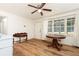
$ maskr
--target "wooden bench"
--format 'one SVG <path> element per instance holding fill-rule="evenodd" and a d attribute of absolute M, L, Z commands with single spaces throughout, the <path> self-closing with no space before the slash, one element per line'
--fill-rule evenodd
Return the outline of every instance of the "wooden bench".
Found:
<path fill-rule="evenodd" d="M 26 37 L 26 42 L 27 40 L 27 35 L 28 37 L 27 33 L 17 33 L 13 34 L 13 37 L 17 37 L 19 38 L 19 43 L 21 43 L 21 37 Z M 14 38 L 13 39 L 13 44 L 14 42 Z"/>

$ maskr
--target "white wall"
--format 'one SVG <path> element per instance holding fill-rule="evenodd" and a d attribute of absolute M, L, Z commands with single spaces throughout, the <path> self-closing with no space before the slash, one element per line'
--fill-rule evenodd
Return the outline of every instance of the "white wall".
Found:
<path fill-rule="evenodd" d="M 6 16 L 7 19 L 6 24 L 7 24 L 6 28 L 7 34 L 12 34 L 18 32 L 27 32 L 28 34 L 28 38 L 32 38 L 34 34 L 34 24 L 33 20 L 32 20 L 25 18 L 24 18 L 20 16 L 18 16 L 14 14 L 9 13 L 2 11 L 0 11 L 0 15 L 2 16 Z M 25 28 L 24 26 L 25 24 Z"/>
<path fill-rule="evenodd" d="M 72 16 L 74 15 L 76 19 L 75 20 L 75 29 L 73 33 L 68 34 L 65 32 L 64 34 L 66 35 L 66 39 L 65 39 L 61 42 L 65 44 L 72 45 L 79 46 L 79 10 L 73 10 L 75 11 L 65 12 L 67 13 L 62 13 L 55 15 L 54 15 L 50 17 L 48 17 L 42 18 L 36 21 L 37 22 L 42 22 L 44 24 L 43 27 L 43 36 L 42 36 L 45 40 L 46 38 L 45 39 L 46 34 L 49 34 L 45 31 L 47 31 L 47 25 L 48 27 L 47 23 L 46 25 L 47 21 L 51 20 L 60 19 Z M 54 33 L 53 31 L 52 33 Z"/>
<path fill-rule="evenodd" d="M 77 13 L 75 14 L 77 14 L 76 18 L 76 22 L 74 23 L 76 23 L 75 27 L 77 28 L 75 28 L 76 38 L 76 44 L 75 45 L 79 47 L 79 11 L 77 11 Z"/>
<path fill-rule="evenodd" d="M 0 33 L 1 31 L 1 21 L 0 23 Z"/>

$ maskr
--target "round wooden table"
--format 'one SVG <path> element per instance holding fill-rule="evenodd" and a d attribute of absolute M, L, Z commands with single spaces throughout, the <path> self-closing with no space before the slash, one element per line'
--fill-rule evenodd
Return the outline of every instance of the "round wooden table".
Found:
<path fill-rule="evenodd" d="M 51 45 L 48 45 L 48 47 L 53 47 L 57 49 L 58 50 L 60 50 L 62 45 L 62 43 L 61 45 L 58 41 L 62 39 L 65 39 L 65 36 L 63 35 L 51 34 L 53 35 L 46 35 L 47 38 L 51 38 L 52 40 L 52 41 Z"/>

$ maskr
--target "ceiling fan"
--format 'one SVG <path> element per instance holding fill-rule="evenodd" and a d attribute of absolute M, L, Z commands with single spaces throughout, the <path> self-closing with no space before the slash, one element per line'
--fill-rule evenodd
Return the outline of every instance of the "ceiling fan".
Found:
<path fill-rule="evenodd" d="M 30 13 L 32 14 L 38 11 L 41 15 L 42 17 L 43 15 L 42 9 L 43 11 L 47 11 L 51 12 L 53 10 L 49 9 L 43 8 L 46 3 L 41 3 L 41 5 L 34 6 L 29 4 L 27 5 L 34 8 L 36 8 L 36 10 Z"/>

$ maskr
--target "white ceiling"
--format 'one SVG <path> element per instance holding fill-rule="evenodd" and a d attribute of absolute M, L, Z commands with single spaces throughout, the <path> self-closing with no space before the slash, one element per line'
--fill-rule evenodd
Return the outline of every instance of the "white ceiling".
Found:
<path fill-rule="evenodd" d="M 44 15 L 42 16 L 37 12 L 33 14 L 30 13 L 35 10 L 37 9 L 27 6 L 27 4 L 22 4 L 18 3 L 20 4 L 16 3 L 18 4 L 0 4 L 0 10 L 6 11 L 20 16 L 31 19 L 38 19 L 44 17 L 50 16 L 55 14 L 67 11 L 74 9 L 79 8 L 79 4 L 75 3 L 77 4 L 74 3 L 74 4 L 69 3 L 71 4 L 65 3 L 48 3 L 42 8 L 47 8 L 52 9 L 52 12 L 43 11 Z M 31 4 L 36 6 L 37 5 L 41 3 L 37 3 L 33 4 L 35 3 L 29 3 Z"/>

